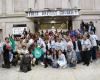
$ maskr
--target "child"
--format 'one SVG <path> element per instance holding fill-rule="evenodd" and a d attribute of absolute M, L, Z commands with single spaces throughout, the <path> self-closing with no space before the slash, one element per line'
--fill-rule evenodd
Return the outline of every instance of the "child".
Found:
<path fill-rule="evenodd" d="M 21 51 L 22 56 L 23 55 L 29 53 L 29 52 L 25 45 L 23 45 Z"/>
<path fill-rule="evenodd" d="M 22 45 L 21 49 L 16 51 L 19 53 L 19 58 L 22 59 L 23 55 L 28 54 L 26 53 L 30 53 L 29 52 L 25 45 Z"/>

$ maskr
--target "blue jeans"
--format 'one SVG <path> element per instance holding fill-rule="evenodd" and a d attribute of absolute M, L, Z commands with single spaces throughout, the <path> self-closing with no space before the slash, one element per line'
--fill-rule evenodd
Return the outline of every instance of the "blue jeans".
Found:
<path fill-rule="evenodd" d="M 77 60 L 78 62 L 82 60 L 80 52 L 76 52 Z"/>

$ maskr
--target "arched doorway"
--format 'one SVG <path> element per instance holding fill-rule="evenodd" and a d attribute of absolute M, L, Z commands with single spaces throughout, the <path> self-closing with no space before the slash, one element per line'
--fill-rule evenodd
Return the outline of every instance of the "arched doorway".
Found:
<path fill-rule="evenodd" d="M 73 29 L 72 24 L 72 18 L 70 17 L 46 17 L 44 18 L 35 18 L 33 19 L 34 23 L 35 31 L 36 32 L 40 30 L 51 30 L 52 28 L 60 30 L 72 30 Z"/>

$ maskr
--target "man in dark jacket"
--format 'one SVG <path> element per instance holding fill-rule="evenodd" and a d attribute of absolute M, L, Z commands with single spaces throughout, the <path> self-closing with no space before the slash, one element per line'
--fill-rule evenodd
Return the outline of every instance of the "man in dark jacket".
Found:
<path fill-rule="evenodd" d="M 93 22 L 91 21 L 90 20 L 89 29 L 88 31 L 90 32 L 94 32 L 95 35 L 96 29 Z"/>
<path fill-rule="evenodd" d="M 11 48 L 9 41 L 9 38 L 7 36 L 5 39 L 5 42 L 3 46 L 3 54 L 4 64 L 1 66 L 4 68 L 10 68 L 10 63 L 9 56 L 9 52 Z"/>

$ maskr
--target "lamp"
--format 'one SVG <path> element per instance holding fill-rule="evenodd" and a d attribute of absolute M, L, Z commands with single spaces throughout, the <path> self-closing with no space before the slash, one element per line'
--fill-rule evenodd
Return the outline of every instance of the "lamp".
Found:
<path fill-rule="evenodd" d="M 49 23 L 53 24 L 56 23 L 56 22 L 57 21 L 53 20 Z"/>

